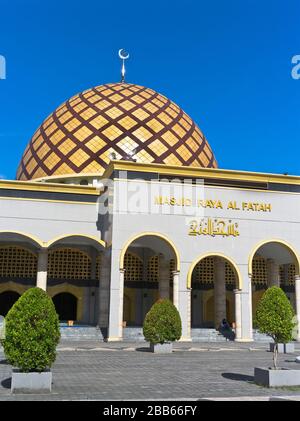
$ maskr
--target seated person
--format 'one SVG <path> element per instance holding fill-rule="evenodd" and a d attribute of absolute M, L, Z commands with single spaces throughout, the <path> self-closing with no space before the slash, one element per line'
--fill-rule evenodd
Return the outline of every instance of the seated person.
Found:
<path fill-rule="evenodd" d="M 231 330 L 230 326 L 226 319 L 224 318 L 221 323 L 221 328 L 224 330 Z"/>
<path fill-rule="evenodd" d="M 226 338 L 226 340 L 233 340 L 235 335 L 233 331 L 230 326 L 230 325 L 226 319 L 224 318 L 221 323 L 220 326 L 219 330 Z"/>

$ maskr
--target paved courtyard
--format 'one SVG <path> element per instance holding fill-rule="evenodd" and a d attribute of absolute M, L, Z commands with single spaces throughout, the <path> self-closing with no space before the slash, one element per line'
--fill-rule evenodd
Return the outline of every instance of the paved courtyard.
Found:
<path fill-rule="evenodd" d="M 53 367 L 53 388 L 51 394 L 31 395 L 11 395 L 10 390 L 11 367 L 7 364 L 2 349 L 0 349 L 0 400 L 157 400 L 195 400 L 209 398 L 224 398 L 245 397 L 259 399 L 275 396 L 300 395 L 300 388 L 291 390 L 283 389 L 268 389 L 257 386 L 253 382 L 254 366 L 270 366 L 272 362 L 272 355 L 268 350 L 268 344 L 256 343 L 239 344 L 234 342 L 220 343 L 176 343 L 174 351 L 171 355 L 155 355 L 149 352 L 146 344 L 128 343 L 66 342 L 59 345 L 57 359 Z M 300 345 L 297 344 L 295 354 L 280 354 L 280 366 L 300 369 L 300 365 L 294 362 L 295 357 L 300 354 Z"/>

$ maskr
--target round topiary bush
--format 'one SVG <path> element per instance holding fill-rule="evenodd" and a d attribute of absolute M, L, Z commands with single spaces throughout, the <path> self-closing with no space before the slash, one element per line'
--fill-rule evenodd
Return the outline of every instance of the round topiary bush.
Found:
<path fill-rule="evenodd" d="M 147 314 L 144 322 L 143 329 L 143 333 L 146 340 L 147 341 L 153 344 L 168 342 L 172 342 L 180 339 L 182 331 L 181 323 L 181 319 L 179 313 L 177 309 L 170 300 L 166 299 L 160 299 L 155 303 Z"/>
<path fill-rule="evenodd" d="M 274 286 L 266 290 L 258 304 L 254 321 L 260 332 L 272 337 L 275 343 L 273 359 L 274 368 L 277 368 L 278 343 L 289 343 L 292 339 L 292 335 L 295 324 L 294 319 L 295 313 L 286 295 L 282 289 L 276 286 Z"/>
<path fill-rule="evenodd" d="M 41 288 L 31 288 L 24 293 L 13 306 L 8 313 L 5 319 L 5 339 L 2 341 L 5 355 L 10 364 L 18 368 L 23 372 L 40 372 L 51 367 L 56 357 L 56 347 L 60 339 L 59 322 L 58 316 L 51 298 Z"/>

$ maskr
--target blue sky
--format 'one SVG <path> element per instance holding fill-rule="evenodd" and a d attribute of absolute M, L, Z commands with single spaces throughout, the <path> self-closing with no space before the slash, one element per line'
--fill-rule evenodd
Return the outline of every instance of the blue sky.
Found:
<path fill-rule="evenodd" d="M 60 104 L 78 92 L 103 83 L 120 81 L 120 64 L 117 54 L 118 48 L 125 48 L 131 55 L 127 67 L 127 81 L 150 87 L 165 95 L 182 107 L 198 124 L 208 139 L 221 168 L 295 174 L 300 175 L 300 81 L 291 77 L 292 57 L 300 53 L 300 32 L 299 27 L 300 5 L 299 0 L 180 0 L 109 1 L 95 0 L 0 0 L 0 55 L 6 56 L 7 78 L 0 81 L 0 139 L 1 145 L 0 174 L 14 180 L 17 166 L 27 142 L 42 121 Z"/>

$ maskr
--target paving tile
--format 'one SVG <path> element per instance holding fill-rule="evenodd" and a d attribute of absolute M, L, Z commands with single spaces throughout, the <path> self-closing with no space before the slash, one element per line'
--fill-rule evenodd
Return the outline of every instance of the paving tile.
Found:
<path fill-rule="evenodd" d="M 289 392 L 285 389 L 266 389 L 253 384 L 254 366 L 272 366 L 272 355 L 268 350 L 268 344 L 241 344 L 235 343 L 216 345 L 210 343 L 190 344 L 176 343 L 172 354 L 160 355 L 148 352 L 148 345 L 137 343 L 103 343 L 88 341 L 84 343 L 61 343 L 58 349 L 56 362 L 53 366 L 53 389 L 51 394 L 35 395 L 10 395 L 10 385 L 11 367 L 6 363 L 4 355 L 0 351 L 0 401 L 7 400 L 153 400 L 171 399 L 178 400 L 217 399 L 221 398 L 247 400 L 266 399 L 283 396 L 300 396 L 295 390 Z M 300 369 L 299 364 L 293 362 L 298 352 L 294 354 L 280 354 L 279 361 L 282 367 Z"/>

